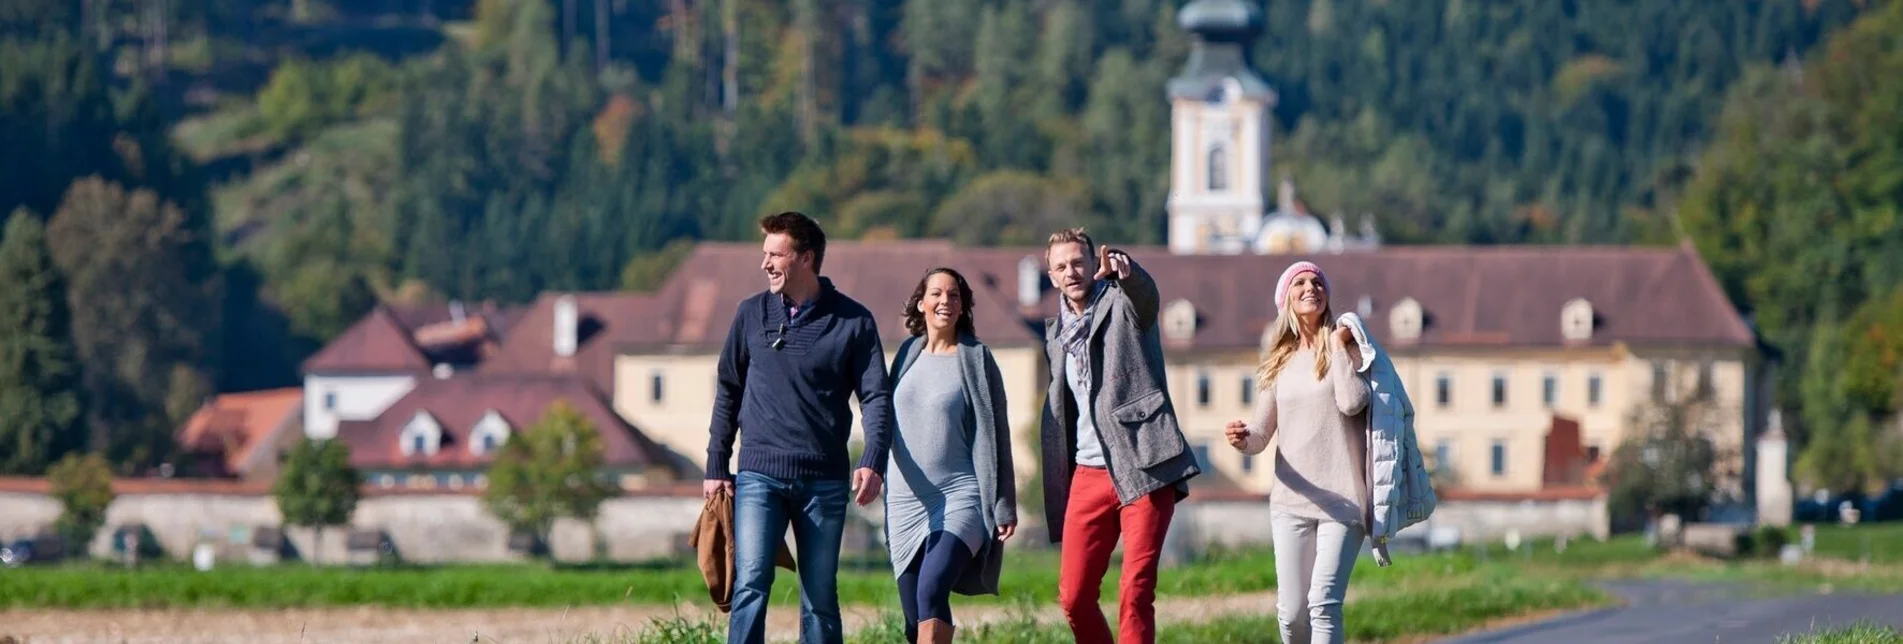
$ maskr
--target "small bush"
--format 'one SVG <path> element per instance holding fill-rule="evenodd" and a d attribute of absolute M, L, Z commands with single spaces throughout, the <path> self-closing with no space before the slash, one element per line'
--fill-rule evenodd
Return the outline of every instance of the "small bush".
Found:
<path fill-rule="evenodd" d="M 1757 527 L 1753 539 L 1753 545 L 1758 556 L 1767 557 L 1777 557 L 1783 548 L 1790 543 L 1789 533 L 1786 529 L 1776 526 L 1765 525 Z"/>

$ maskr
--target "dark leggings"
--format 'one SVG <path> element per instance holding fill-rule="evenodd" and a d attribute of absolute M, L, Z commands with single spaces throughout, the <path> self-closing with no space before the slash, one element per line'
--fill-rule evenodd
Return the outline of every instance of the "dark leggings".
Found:
<path fill-rule="evenodd" d="M 953 586 L 971 559 L 972 554 L 962 540 L 951 534 L 941 531 L 930 534 L 907 568 L 898 578 L 899 595 L 906 622 L 907 642 L 917 642 L 919 621 L 939 619 L 949 623 L 953 620 L 949 602 Z"/>

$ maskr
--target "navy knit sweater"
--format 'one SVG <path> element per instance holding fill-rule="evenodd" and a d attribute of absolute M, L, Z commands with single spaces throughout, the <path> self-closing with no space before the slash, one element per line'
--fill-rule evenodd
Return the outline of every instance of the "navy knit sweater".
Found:
<path fill-rule="evenodd" d="M 883 349 L 873 315 L 863 306 L 837 291 L 830 280 L 822 277 L 820 294 L 792 320 L 781 296 L 765 292 L 740 302 L 718 365 L 717 388 L 707 450 L 706 479 L 733 479 L 729 463 L 736 434 L 744 428 L 745 440 L 739 455 L 739 469 L 784 479 L 848 479 L 848 441 L 853 417 L 847 399 L 856 392 L 864 418 L 865 449 L 858 465 L 884 473 L 893 421 Z"/>

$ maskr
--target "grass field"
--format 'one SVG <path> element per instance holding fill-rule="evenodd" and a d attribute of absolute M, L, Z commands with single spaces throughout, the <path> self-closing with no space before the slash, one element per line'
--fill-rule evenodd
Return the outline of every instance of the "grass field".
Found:
<path fill-rule="evenodd" d="M 273 608 L 371 605 L 398 608 L 551 607 L 639 603 L 660 604 L 705 601 L 706 591 L 699 571 L 690 564 L 643 567 L 555 567 L 532 565 L 447 566 L 360 570 L 290 566 L 270 568 L 227 567 L 201 573 L 178 565 L 129 571 L 101 564 L 20 569 L 0 573 L 0 609 L 11 608 Z M 1223 595 L 1271 590 L 1275 584 L 1273 558 L 1266 549 L 1212 555 L 1162 574 L 1157 593 L 1162 597 Z M 1027 602 L 1042 605 L 1056 602 L 1057 556 L 1052 551 L 1015 552 L 1001 579 L 1002 595 L 972 597 L 963 601 L 985 604 Z M 1394 567 L 1358 566 L 1354 579 L 1399 579 L 1415 576 L 1468 571 L 1478 564 L 1471 556 L 1397 557 Z M 838 578 L 842 604 L 888 604 L 895 585 L 889 569 L 877 566 L 841 571 Z M 798 605 L 796 576 L 779 569 L 774 604 Z M 1114 596 L 1120 567 L 1114 562 L 1102 585 L 1106 597 Z"/>
<path fill-rule="evenodd" d="M 1903 644 L 1903 632 L 1895 628 L 1868 624 L 1863 624 L 1851 627 L 1799 634 L 1788 634 L 1779 638 L 1780 644 Z"/>
<path fill-rule="evenodd" d="M 575 641 L 638 643 L 721 641 L 725 625 L 694 621 L 714 617 L 704 610 L 671 620 L 659 617 L 708 603 L 699 574 L 689 563 L 640 566 L 551 566 L 535 564 L 354 569 L 289 565 L 273 568 L 227 567 L 203 574 L 173 563 L 131 571 L 100 564 L 0 570 L 0 610 L 40 611 L 41 628 L 58 628 L 60 610 L 158 609 L 164 614 L 274 615 L 277 609 L 318 616 L 349 610 L 399 621 L 460 614 L 492 616 L 489 631 L 508 624 L 492 615 L 522 613 L 521 619 L 548 620 L 574 611 L 597 616 L 569 634 L 603 631 L 602 619 L 616 614 L 617 630 Z M 1552 541 L 1535 541 L 1514 552 L 1496 545 L 1438 554 L 1397 555 L 1393 566 L 1382 568 L 1365 559 L 1356 567 L 1347 616 L 1351 639 L 1388 641 L 1462 632 L 1502 622 L 1602 605 L 1610 600 L 1590 586 L 1595 579 L 1656 576 L 1747 583 L 1775 592 L 1824 590 L 1903 592 L 1903 567 L 1892 550 L 1903 541 L 1903 525 L 1819 528 L 1816 558 L 1794 569 L 1769 558 L 1720 563 L 1686 555 L 1660 555 L 1630 536 L 1607 541 L 1574 540 L 1562 548 Z M 1161 577 L 1158 606 L 1168 606 L 1159 638 L 1167 642 L 1259 641 L 1275 629 L 1268 594 L 1275 586 L 1272 555 L 1264 549 L 1209 553 L 1202 560 L 1168 569 Z M 962 642 L 1056 642 L 1069 640 L 1055 609 L 1057 561 L 1054 551 L 1013 551 L 1000 596 L 957 597 L 958 607 L 985 618 L 960 633 Z M 895 607 L 891 573 L 879 561 L 847 566 L 839 575 L 842 603 L 862 614 L 854 641 L 888 641 L 899 624 L 895 615 L 879 616 Z M 1896 642 L 1894 630 L 1864 629 L 1792 635 L 1792 642 Z M 784 610 L 799 603 L 795 577 L 781 570 L 773 602 Z M 1114 563 L 1103 585 L 1104 602 L 1114 606 L 1118 573 Z M 1861 563 L 1868 542 L 1870 563 Z"/>
<path fill-rule="evenodd" d="M 1607 596 L 1575 580 L 1562 578 L 1541 579 L 1523 574 L 1508 564 L 1490 564 L 1441 575 L 1428 567 L 1384 569 L 1358 589 L 1343 611 L 1349 639 L 1356 641 L 1389 641 L 1411 637 L 1453 634 L 1472 630 L 1499 620 L 1528 615 L 1601 606 L 1611 602 Z M 1272 607 L 1262 606 L 1245 613 L 1224 615 L 1201 621 L 1171 621 L 1171 615 L 1159 615 L 1164 621 L 1158 632 L 1158 642 L 1184 644 L 1266 641 L 1277 631 Z M 1043 615 L 1025 605 L 1018 605 L 1007 618 L 960 629 L 958 640 L 983 643 L 1061 644 L 1072 641 L 1071 633 L 1046 608 Z M 659 619 L 642 631 L 621 637 L 590 636 L 574 640 L 578 644 L 698 644 L 724 641 L 725 622 Z M 895 613 L 886 613 L 882 621 L 855 632 L 847 639 L 854 644 L 875 644 L 903 640 L 903 624 Z"/>

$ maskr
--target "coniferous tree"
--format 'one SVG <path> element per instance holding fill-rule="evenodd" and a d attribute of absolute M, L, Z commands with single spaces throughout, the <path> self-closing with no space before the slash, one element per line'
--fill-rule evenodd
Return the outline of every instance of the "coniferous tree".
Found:
<path fill-rule="evenodd" d="M 45 228 L 32 213 L 23 210 L 13 213 L 0 240 L 0 420 L 0 474 L 37 474 L 65 453 L 80 446 L 81 399 L 79 395 L 79 368 L 72 343 L 65 285 L 47 250 Z"/>

